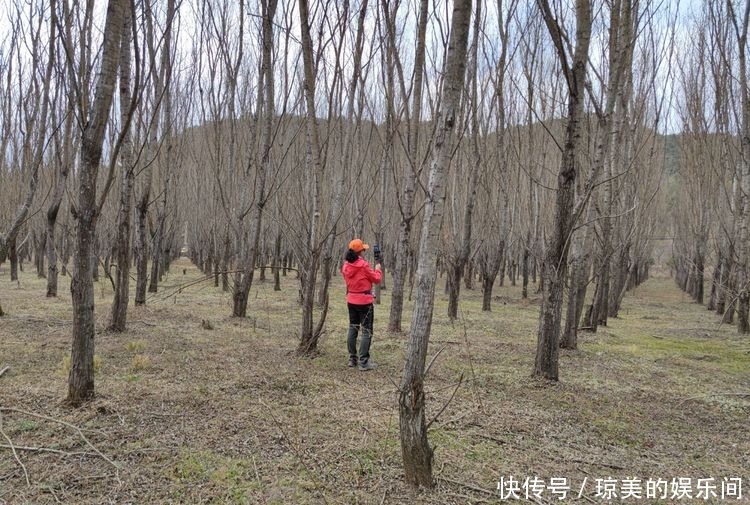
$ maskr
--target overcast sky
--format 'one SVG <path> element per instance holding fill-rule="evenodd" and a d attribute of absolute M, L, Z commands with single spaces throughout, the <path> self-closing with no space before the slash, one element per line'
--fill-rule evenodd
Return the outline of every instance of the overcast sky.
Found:
<path fill-rule="evenodd" d="M 665 105 L 660 131 L 677 131 L 681 129 L 680 117 L 676 110 L 679 103 L 677 73 L 694 41 L 694 23 L 703 5 L 702 0 L 665 0 L 661 2 L 642 0 L 641 4 L 655 10 L 651 43 L 661 55 L 654 96 Z M 182 0 L 178 21 L 178 70 L 186 75 L 192 74 L 200 78 L 202 88 L 210 88 L 209 67 L 221 54 L 218 39 L 199 45 L 197 40 L 202 33 L 211 32 L 215 27 L 198 0 Z M 277 78 L 281 81 L 285 74 L 294 81 L 301 65 L 298 55 L 299 25 L 296 5 L 281 0 L 276 17 L 277 24 L 275 53 Z M 427 89 L 426 100 L 436 96 L 439 83 L 439 72 L 443 54 L 442 43 L 450 14 L 450 2 L 437 1 L 429 22 L 428 33 Z M 372 50 L 379 47 L 374 6 L 370 4 L 364 53 L 368 79 L 364 82 L 373 119 L 382 120 L 383 87 L 379 56 Z M 243 69 L 239 78 L 240 88 L 253 95 L 257 70 L 259 23 L 258 1 L 246 3 Z M 400 51 L 404 72 L 408 79 L 411 71 L 417 0 L 403 0 L 397 24 L 400 37 Z M 486 2 L 485 47 L 480 65 L 490 72 L 499 51 L 496 2 Z M 518 55 L 530 36 L 529 23 L 539 16 L 530 2 L 520 2 L 516 19 L 510 23 L 512 49 Z M 29 10 L 27 0 L 0 0 L 0 39 L 3 43 L 0 58 L 4 59 L 17 6 Z M 599 68 L 606 51 L 605 16 L 599 11 L 594 29 L 590 58 L 592 67 Z M 330 44 L 322 60 L 322 66 L 318 73 L 320 114 L 327 110 L 324 87 L 331 79 L 334 49 Z M 517 57 L 509 69 L 509 94 L 526 94 L 521 59 Z M 351 68 L 351 52 L 356 24 L 356 10 L 361 2 L 353 0 L 350 33 L 344 48 L 344 72 Z M 550 83 L 560 77 L 554 54 L 548 49 L 540 71 L 549 74 Z M 230 14 L 228 18 L 229 34 L 236 34 L 239 30 L 239 9 L 235 1 L 226 1 Z M 95 4 L 96 26 L 102 27 L 106 2 L 97 0 Z M 212 0 L 211 4 L 216 19 L 225 0 Z M 229 51 L 237 51 L 239 38 L 235 35 L 229 38 Z M 541 30 L 542 42 L 549 45 L 547 33 Z M 597 87 L 596 73 L 589 72 L 592 83 Z M 571 10 L 567 9 L 563 15 L 572 22 Z M 331 9 L 327 15 L 335 22 L 336 13 Z M 288 41 L 289 54 L 284 54 L 284 42 Z M 539 97 L 550 91 L 543 88 L 538 90 Z M 157 2 L 157 10 L 163 9 L 164 1 Z M 556 103 L 562 114 L 564 103 Z M 252 108 L 253 96 L 246 99 Z M 321 19 L 322 12 L 317 12 L 316 19 Z M 95 46 L 101 37 L 97 33 Z M 669 46 L 673 39 L 676 43 L 674 47 Z M 376 54 L 370 62 L 369 54 Z M 640 42 L 645 43 L 645 33 Z M 527 37 L 523 43 L 519 37 Z"/>

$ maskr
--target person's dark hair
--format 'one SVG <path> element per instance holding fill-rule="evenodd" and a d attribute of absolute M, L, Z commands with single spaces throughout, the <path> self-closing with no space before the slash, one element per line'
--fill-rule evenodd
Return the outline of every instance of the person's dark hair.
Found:
<path fill-rule="evenodd" d="M 353 250 L 352 249 L 348 249 L 347 254 L 346 252 L 345 258 L 347 262 L 352 263 L 356 261 L 359 257 L 359 254 Z"/>

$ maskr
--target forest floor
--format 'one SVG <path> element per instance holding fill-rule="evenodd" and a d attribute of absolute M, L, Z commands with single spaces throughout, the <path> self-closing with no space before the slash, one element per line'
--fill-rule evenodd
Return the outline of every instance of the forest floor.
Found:
<path fill-rule="evenodd" d="M 561 352 L 559 385 L 532 379 L 539 297 L 521 301 L 520 288 L 497 287 L 491 313 L 481 312 L 481 290 L 461 291 L 460 320 L 452 325 L 446 316 L 447 300 L 438 294 L 429 357 L 444 348 L 427 377 L 428 414 L 431 418 L 446 404 L 463 375 L 455 396 L 429 430 L 434 448 L 435 490 L 414 493 L 404 484 L 399 443 L 396 386 L 401 376 L 407 337 L 386 332 L 389 290 L 376 312 L 372 353 L 380 368 L 368 373 L 348 368 L 345 341 L 347 323 L 342 282 L 336 280 L 320 357 L 311 360 L 294 357 L 300 311 L 296 301 L 298 283 L 292 276 L 283 279 L 283 290 L 274 293 L 271 280 L 253 285 L 248 319 L 231 319 L 231 296 L 207 281 L 178 290 L 202 274 L 185 259 L 175 262 L 160 291 L 143 307 L 130 307 L 128 332 L 115 334 L 104 331 L 113 289 L 103 277 L 96 285 L 97 338 L 96 345 L 96 399 L 78 410 L 65 405 L 71 336 L 69 277 L 60 277 L 60 298 L 45 299 L 45 281 L 26 269 L 18 284 L 9 282 L 6 263 L 0 276 L 0 300 L 7 315 L 0 320 L 0 368 L 11 367 L 0 379 L 1 426 L 27 471 L 30 486 L 4 435 L 0 435 L 0 503 L 73 503 L 456 504 L 501 502 L 496 486 L 500 478 L 566 478 L 572 489 L 566 503 L 597 503 L 595 478 L 638 478 L 645 479 L 704 478 L 744 478 L 743 499 L 750 493 L 750 338 L 737 336 L 733 326 L 720 326 L 718 316 L 693 303 L 667 278 L 653 278 L 627 296 L 620 317 L 595 334 L 582 333 L 578 352 Z M 536 503 L 559 502 L 547 492 Z"/>

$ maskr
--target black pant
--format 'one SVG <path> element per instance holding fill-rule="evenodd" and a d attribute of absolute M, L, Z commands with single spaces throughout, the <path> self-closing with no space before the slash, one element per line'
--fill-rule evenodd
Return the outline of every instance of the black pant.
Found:
<path fill-rule="evenodd" d="M 357 305 L 348 303 L 349 319 L 349 329 L 347 337 L 347 343 L 350 359 L 358 359 L 361 364 L 366 363 L 370 358 L 369 352 L 373 330 L 374 310 L 373 304 L 363 305 Z M 362 337 L 360 341 L 359 352 L 358 354 L 356 345 L 359 327 L 361 324 L 362 330 Z"/>

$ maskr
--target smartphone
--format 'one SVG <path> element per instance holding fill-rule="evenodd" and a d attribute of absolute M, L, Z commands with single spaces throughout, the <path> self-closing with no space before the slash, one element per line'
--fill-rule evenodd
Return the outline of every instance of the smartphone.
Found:
<path fill-rule="evenodd" d="M 374 244 L 373 249 L 375 261 L 379 263 L 381 262 L 381 250 L 379 245 L 378 244 Z"/>

